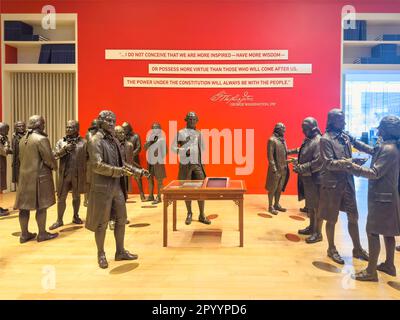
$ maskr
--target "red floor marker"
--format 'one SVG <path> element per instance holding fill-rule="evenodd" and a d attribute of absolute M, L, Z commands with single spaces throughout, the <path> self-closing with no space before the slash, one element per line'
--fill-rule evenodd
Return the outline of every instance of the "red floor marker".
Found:
<path fill-rule="evenodd" d="M 272 218 L 272 216 L 268 214 L 264 213 L 258 213 L 258 217 L 259 216 L 263 218 Z"/>
<path fill-rule="evenodd" d="M 300 221 L 304 221 L 306 220 L 302 217 L 294 215 L 291 215 L 290 218 L 296 220 Z"/>
<path fill-rule="evenodd" d="M 286 239 L 293 242 L 300 242 L 301 238 L 300 240 L 300 237 L 294 234 L 291 234 L 289 233 L 285 235 Z"/>

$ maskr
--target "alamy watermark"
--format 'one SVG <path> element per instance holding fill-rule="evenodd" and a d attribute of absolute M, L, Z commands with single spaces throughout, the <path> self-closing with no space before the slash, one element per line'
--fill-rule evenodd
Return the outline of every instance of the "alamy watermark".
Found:
<path fill-rule="evenodd" d="M 149 131 L 146 136 L 146 143 L 153 142 L 147 149 L 146 157 L 149 164 L 192 164 L 236 164 L 235 175 L 249 175 L 253 173 L 254 169 L 254 129 L 232 129 L 226 128 L 219 130 L 215 128 L 198 130 L 187 128 L 178 131 L 177 126 L 177 121 L 169 121 L 169 147 L 167 147 L 166 138 L 166 133 L 160 129 Z"/>

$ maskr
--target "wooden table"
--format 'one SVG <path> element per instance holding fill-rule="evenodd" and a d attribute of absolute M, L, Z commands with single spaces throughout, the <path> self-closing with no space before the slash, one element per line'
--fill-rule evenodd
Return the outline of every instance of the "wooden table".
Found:
<path fill-rule="evenodd" d="M 240 247 L 243 247 L 244 234 L 243 234 L 244 194 L 246 191 L 245 181 L 241 180 L 228 180 L 226 187 L 208 187 L 207 184 L 208 177 L 206 180 L 174 180 L 162 189 L 163 197 L 163 246 L 168 247 L 168 208 L 172 203 L 173 207 L 173 231 L 177 231 L 177 216 L 176 209 L 178 200 L 233 200 L 238 207 L 239 213 Z M 187 186 L 187 184 L 197 183 L 202 186 Z"/>

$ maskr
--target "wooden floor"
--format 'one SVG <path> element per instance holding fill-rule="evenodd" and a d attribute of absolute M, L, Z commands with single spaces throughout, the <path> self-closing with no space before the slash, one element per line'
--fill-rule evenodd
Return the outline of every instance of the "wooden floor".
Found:
<path fill-rule="evenodd" d="M 81 227 L 69 224 L 62 227 L 59 238 L 41 243 L 34 241 L 19 245 L 19 228 L 17 211 L 8 217 L 0 218 L 0 299 L 400 299 L 400 279 L 379 273 L 380 283 L 362 283 L 351 280 L 350 273 L 353 267 L 357 270 L 365 267 L 367 263 L 351 258 L 352 245 L 346 229 L 346 217 L 342 216 L 337 228 L 336 240 L 339 251 L 346 259 L 345 267 L 336 265 L 326 257 L 326 241 L 311 245 L 305 243 L 302 235 L 299 242 L 287 240 L 286 234 L 296 235 L 299 228 L 305 227 L 307 222 L 294 219 L 304 217 L 298 210 L 303 203 L 298 203 L 295 196 L 284 196 L 281 202 L 290 210 L 270 218 L 264 216 L 266 195 L 245 195 L 245 237 L 244 248 L 239 248 L 238 216 L 236 207 L 233 202 L 215 201 L 206 202 L 206 215 L 214 215 L 211 226 L 206 226 L 194 221 L 189 227 L 184 224 L 185 212 L 183 203 L 178 203 L 178 231 L 173 233 L 170 225 L 170 247 L 162 248 L 162 206 L 146 208 L 133 194 L 128 203 L 130 226 L 126 228 L 126 248 L 139 255 L 139 260 L 115 262 L 113 258 L 115 250 L 112 231 L 107 232 L 106 251 L 110 267 L 105 270 L 97 268 L 96 251 L 93 233 Z M 363 215 L 360 221 L 360 227 L 363 246 L 367 248 L 365 229 L 365 201 L 359 205 Z M 16 193 L 0 195 L 1 206 L 11 207 Z M 49 209 L 47 226 L 55 221 L 56 206 Z M 72 221 L 71 202 L 69 197 L 65 223 Z M 32 213 L 30 231 L 37 232 L 36 222 Z M 396 253 L 396 263 L 400 268 L 400 253 Z M 87 208 L 81 207 L 81 217 L 85 217 Z"/>

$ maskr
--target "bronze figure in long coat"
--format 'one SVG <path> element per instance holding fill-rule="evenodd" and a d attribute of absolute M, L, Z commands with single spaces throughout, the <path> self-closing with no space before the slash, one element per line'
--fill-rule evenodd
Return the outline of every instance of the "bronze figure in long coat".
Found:
<path fill-rule="evenodd" d="M 152 201 L 152 204 L 157 204 L 161 202 L 161 190 L 163 187 L 163 181 L 166 177 L 165 162 L 165 158 L 167 150 L 166 140 L 162 132 L 161 125 L 158 123 L 153 123 L 151 133 L 148 137 L 144 147 L 147 153 L 148 170 L 150 174 L 149 181 L 149 196 L 145 201 Z M 154 190 L 154 177 L 157 181 L 157 198 L 155 199 L 153 194 Z"/>
<path fill-rule="evenodd" d="M 38 225 L 39 233 L 37 238 L 38 242 L 52 239 L 58 236 L 58 233 L 53 234 L 46 232 L 46 223 L 47 209 L 55 204 L 55 191 L 52 173 L 57 167 L 56 160 L 52 152 L 49 140 L 44 132 L 45 122 L 43 116 L 35 115 L 29 119 L 28 126 L 28 130 L 24 137 L 20 140 L 19 148 L 20 156 L 20 173 L 14 208 L 19 209 L 19 218 L 21 229 L 20 243 L 23 243 L 36 238 L 36 233 L 30 233 L 28 229 L 30 210 L 36 210 L 36 220 Z"/>
<path fill-rule="evenodd" d="M 378 129 L 378 134 L 383 140 L 374 147 L 367 145 L 359 141 L 354 141 L 354 146 L 359 150 L 372 155 L 372 159 L 370 168 L 363 167 L 355 163 L 348 162 L 348 171 L 356 175 L 369 179 L 368 184 L 368 213 L 366 230 L 368 235 L 369 251 L 369 260 L 368 267 L 352 276 L 357 280 L 364 281 L 378 281 L 377 270 L 384 272 L 392 276 L 396 276 L 396 268 L 394 264 L 395 246 L 395 236 L 400 236 L 400 200 L 398 187 L 399 183 L 400 161 L 400 118 L 396 116 L 385 116 L 380 122 Z M 386 261 L 377 266 L 380 249 L 380 242 L 379 235 L 383 235 L 386 250 Z"/>
<path fill-rule="evenodd" d="M 349 136 L 344 133 L 345 121 L 343 112 L 339 109 L 332 109 L 328 114 L 327 129 L 320 141 L 321 156 L 323 163 L 323 168 L 321 174 L 321 183 L 319 207 L 319 214 L 322 219 L 326 220 L 326 232 L 329 246 L 327 253 L 330 258 L 337 263 L 344 264 L 344 261 L 339 254 L 334 244 L 335 227 L 338 217 L 340 211 L 346 211 L 348 218 L 348 230 L 353 243 L 353 257 L 365 260 L 368 260 L 368 255 L 366 251 L 362 249 L 360 241 L 358 223 L 358 213 L 355 192 L 355 188 L 353 175 L 348 173 L 343 165 L 342 159 L 352 159 L 351 142 Z"/>
<path fill-rule="evenodd" d="M 0 192 L 1 194 L 3 190 L 7 189 L 7 162 L 6 157 L 7 155 L 12 153 L 12 151 L 8 138 L 9 126 L 5 123 L 0 122 Z M 9 213 L 8 209 L 1 207 L 0 208 L 0 216 L 5 216 L 9 214 Z"/>
<path fill-rule="evenodd" d="M 279 204 L 281 194 L 285 189 L 289 179 L 289 172 L 287 155 L 298 154 L 298 149 L 287 149 L 287 147 L 284 135 L 286 128 L 283 123 L 277 123 L 274 128 L 273 134 L 269 139 L 267 145 L 267 150 L 268 166 L 267 177 L 265 187 L 268 192 L 268 211 L 273 214 L 278 214 L 278 211 L 284 212 L 287 210 Z"/>
<path fill-rule="evenodd" d="M 125 202 L 127 197 L 124 176 L 139 175 L 147 174 L 146 170 L 133 167 L 125 163 L 121 149 L 120 144 L 114 135 L 114 131 L 116 119 L 114 112 L 105 110 L 100 112 L 98 119 L 98 123 L 99 129 L 88 143 L 89 154 L 92 173 L 91 184 L 87 211 L 86 228 L 95 232 L 95 236 L 98 255 L 98 263 L 100 268 L 107 268 L 108 266 L 104 250 L 104 244 L 107 226 L 111 215 L 111 210 L 115 215 L 115 225 L 114 234 L 116 242 L 116 249 L 115 260 L 132 260 L 137 259 L 137 255 L 129 253 L 124 247 L 125 225 L 127 218 L 126 204 Z"/>
<path fill-rule="evenodd" d="M 12 148 L 13 152 L 12 159 L 12 182 L 16 184 L 18 183 L 19 173 L 20 160 L 19 159 L 19 143 L 22 137 L 25 135 L 26 131 L 26 126 L 25 122 L 21 121 L 17 121 L 14 126 L 14 131 L 12 139 Z"/>
<path fill-rule="evenodd" d="M 57 220 L 50 228 L 50 230 L 63 226 L 63 218 L 66 207 L 66 201 L 69 191 L 72 191 L 73 218 L 72 222 L 76 224 L 81 224 L 83 223 L 79 216 L 80 201 L 81 203 L 80 195 L 86 192 L 87 183 L 86 179 L 87 153 L 87 145 L 86 140 L 79 136 L 79 122 L 75 120 L 68 120 L 66 127 L 66 136 L 57 141 L 54 150 L 54 155 L 59 161 L 57 196 Z"/>
<path fill-rule="evenodd" d="M 309 226 L 304 229 L 299 230 L 299 234 L 310 235 L 305 241 L 308 243 L 315 243 L 323 240 L 321 231 L 322 225 L 322 219 L 318 216 L 318 212 L 320 181 L 320 174 L 322 167 L 322 160 L 320 154 L 320 142 L 321 134 L 316 119 L 309 117 L 303 120 L 302 127 L 305 138 L 299 150 L 298 161 L 293 170 L 298 174 L 299 196 L 299 200 L 305 199 L 305 205 L 308 209 L 308 213 L 310 220 Z"/>

